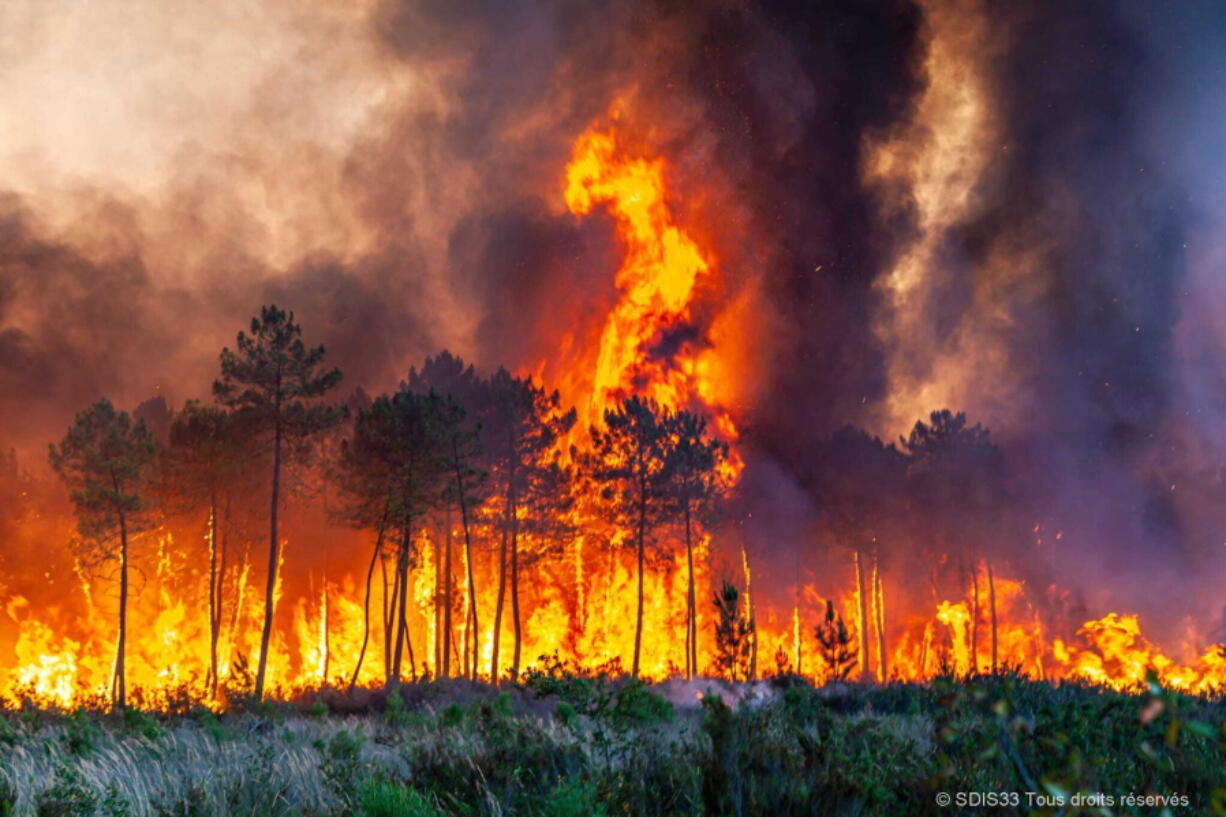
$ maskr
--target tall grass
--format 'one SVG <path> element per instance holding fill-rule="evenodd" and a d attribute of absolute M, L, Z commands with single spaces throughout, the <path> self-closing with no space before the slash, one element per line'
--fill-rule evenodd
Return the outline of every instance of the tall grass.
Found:
<path fill-rule="evenodd" d="M 11 712 L 0 715 L 0 815 L 43 817 L 145 816 L 365 817 L 611 817 L 615 815 L 940 815 L 932 796 L 941 791 L 1181 792 L 1192 799 L 1186 813 L 1226 815 L 1226 717 L 1221 699 L 1189 698 L 1160 690 L 1130 695 L 1078 686 L 1057 687 L 1008 677 L 824 690 L 794 684 L 740 706 L 725 692 L 678 709 L 650 688 L 634 682 L 555 675 L 529 678 L 518 690 L 407 690 L 377 711 L 344 715 L 323 706 L 275 706 L 218 717 L 201 711 L 190 715 Z"/>

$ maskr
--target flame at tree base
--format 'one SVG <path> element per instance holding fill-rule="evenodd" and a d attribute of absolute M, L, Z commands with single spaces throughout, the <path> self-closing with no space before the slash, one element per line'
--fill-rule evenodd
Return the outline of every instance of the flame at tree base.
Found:
<path fill-rule="evenodd" d="M 1178 662 L 1146 639 L 1137 616 L 1112 613 L 1084 623 L 1070 638 L 1049 637 L 1021 582 L 997 577 L 997 670 L 1053 682 L 1083 682 L 1119 690 L 1140 690 L 1153 678 L 1166 687 L 1206 695 L 1226 689 L 1226 648 L 1210 645 L 1193 662 Z M 191 701 L 222 708 L 232 695 L 249 693 L 256 640 L 233 635 L 252 631 L 262 612 L 258 604 L 246 602 L 222 641 L 221 692 L 214 697 L 205 685 L 209 664 L 208 627 L 186 614 L 201 601 L 192 594 L 176 595 L 189 584 L 168 570 L 153 579 L 134 609 L 129 684 L 138 707 L 163 708 Z M 583 570 L 585 611 L 576 608 L 575 573 L 559 569 L 556 583 L 525 598 L 523 669 L 560 663 L 580 672 L 625 665 L 633 639 L 635 565 L 625 554 L 602 552 Z M 24 703 L 67 709 L 80 705 L 107 706 L 114 634 L 101 624 L 80 639 L 56 635 L 55 627 L 33 616 L 26 600 L 14 596 L 5 609 L 18 630 L 12 667 L 0 672 L 0 696 L 8 707 Z M 291 627 L 277 631 L 269 661 L 274 695 L 289 698 L 326 686 L 347 687 L 362 647 L 364 601 L 349 577 L 321 583 L 315 596 L 293 600 Z M 898 626 L 887 626 L 888 671 L 882 676 L 879 653 L 872 652 L 872 681 L 922 681 L 941 675 L 964 676 L 992 671 L 990 611 L 969 597 L 942 601 L 926 616 L 905 612 Z M 816 588 L 804 587 L 804 604 L 785 611 L 767 609 L 756 599 L 758 664 L 764 676 L 783 671 L 821 683 L 831 676 L 813 632 L 821 617 Z M 643 678 L 656 681 L 680 676 L 684 662 L 686 585 L 683 561 L 673 560 L 648 575 Z M 416 677 L 433 677 L 439 670 L 434 659 L 442 639 L 435 625 L 432 570 L 420 570 L 413 581 L 410 632 L 417 655 Z M 454 618 L 455 672 L 487 681 L 493 633 L 483 632 L 478 656 L 462 655 L 462 617 Z M 358 682 L 365 687 L 384 683 L 382 628 L 373 626 Z M 713 676 L 716 650 L 713 609 L 699 609 L 699 668 Z M 860 638 L 854 591 L 850 588 L 835 602 L 856 644 Z M 708 600 L 714 588 L 704 548 L 698 590 Z M 158 536 L 168 565 L 182 556 L 168 533 Z M 492 609 L 493 595 L 481 592 L 480 609 Z M 504 619 L 503 644 L 510 644 L 514 632 Z M 783 665 L 771 667 L 772 654 L 787 658 Z M 384 600 L 375 594 L 371 609 L 379 611 Z M 869 616 L 875 640 L 878 617 Z"/>

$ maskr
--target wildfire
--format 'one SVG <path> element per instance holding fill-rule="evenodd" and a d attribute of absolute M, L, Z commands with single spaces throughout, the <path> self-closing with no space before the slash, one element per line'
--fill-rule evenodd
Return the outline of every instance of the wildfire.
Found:
<path fill-rule="evenodd" d="M 581 428 L 599 419 L 602 411 L 632 393 L 645 396 L 670 409 L 696 408 L 711 419 L 719 433 L 728 441 L 736 441 L 739 431 L 728 410 L 719 403 L 720 385 L 715 380 L 719 350 L 694 322 L 693 306 L 704 284 L 715 286 L 716 260 L 675 219 L 668 203 L 665 160 L 630 155 L 619 142 L 619 116 L 615 110 L 608 128 L 592 127 L 577 138 L 566 173 L 565 200 L 570 212 L 583 217 L 602 204 L 614 219 L 624 255 L 614 280 L 619 298 L 605 320 L 594 354 L 586 349 L 562 376 L 560 387 L 580 408 Z M 740 462 L 738 457 L 730 462 L 728 476 L 739 474 Z"/>
<path fill-rule="evenodd" d="M 794 602 L 776 610 L 761 578 L 770 574 L 742 548 L 738 567 L 750 620 L 754 621 L 752 666 L 767 671 L 773 652 L 778 669 L 821 680 L 830 676 L 814 633 L 832 595 L 861 668 L 853 677 L 918 680 L 946 672 L 962 675 L 1009 669 L 1037 678 L 1079 680 L 1121 688 L 1142 686 L 1152 672 L 1171 687 L 1206 693 L 1226 685 L 1226 650 L 1211 646 L 1190 664 L 1172 659 L 1144 637 L 1137 616 L 1109 613 L 1064 638 L 1051 637 L 1023 582 L 975 564 L 968 585 L 926 606 L 901 600 L 901 579 L 874 558 L 819 588 L 812 584 L 795 587 Z M 576 333 L 559 343 L 563 358 L 551 381 L 580 412 L 579 429 L 599 422 L 604 411 L 630 395 L 646 396 L 668 409 L 693 411 L 710 420 L 717 437 L 735 445 L 740 435 L 716 372 L 726 372 L 715 326 L 728 311 L 697 308 L 722 291 L 718 261 L 670 206 L 668 162 L 628 149 L 624 123 L 616 114 L 577 137 L 565 175 L 564 200 L 571 213 L 584 217 L 602 207 L 612 220 L 624 255 L 614 280 L 617 297 L 587 346 Z M 634 637 L 636 568 L 625 550 L 594 545 L 583 530 L 586 497 L 568 520 L 577 531 L 560 553 L 538 532 L 520 531 L 520 547 L 533 579 L 519 588 L 515 629 L 507 599 L 499 592 L 496 550 L 476 548 L 469 566 L 458 521 L 452 514 L 428 521 L 416 534 L 416 553 L 406 589 L 409 634 L 406 667 L 413 675 L 453 673 L 487 678 L 498 638 L 505 672 L 513 637 L 520 643 L 523 667 L 549 654 L 590 669 L 629 656 Z M 216 698 L 206 684 L 210 663 L 209 582 L 203 579 L 201 553 L 225 545 L 197 535 L 176 537 L 165 527 L 140 534 L 153 551 L 149 574 L 130 606 L 130 684 L 154 704 L 177 694 L 220 705 L 228 692 L 249 690 L 262 610 L 249 543 L 230 546 L 228 569 L 220 576 L 223 604 L 217 649 L 223 690 Z M 367 600 L 358 568 L 351 564 L 312 574 L 309 589 L 293 583 L 278 562 L 275 601 L 284 601 L 269 656 L 270 687 L 286 695 L 328 683 L 378 684 L 384 677 L 390 639 L 388 567 L 370 559 L 373 591 Z M 68 624 L 50 608 L 36 615 L 26 598 L 10 595 L 5 609 L 16 630 L 10 667 L 0 671 L 0 698 L 70 706 L 106 693 L 113 659 L 113 601 L 77 571 L 79 601 L 87 614 Z M 645 580 L 643 675 L 656 679 L 678 674 L 686 659 L 687 558 L 675 535 L 664 532 Z M 710 599 L 717 584 L 711 560 L 717 545 L 704 529 L 693 542 L 699 672 L 711 671 L 714 644 Z M 919 168 L 931 195 L 920 203 L 927 231 L 942 226 L 927 198 L 964 200 L 964 172 L 946 169 L 944 150 Z M 900 270 L 899 291 L 907 290 L 932 251 L 927 238 Z M 473 525 L 485 542 L 496 540 L 494 511 L 475 511 Z M 481 612 L 475 639 L 470 638 L 469 587 L 461 578 L 472 568 L 475 608 Z M 743 464 L 733 445 L 723 484 L 735 485 Z M 954 107 L 973 120 L 977 109 L 964 100 Z M 454 597 L 443 593 L 448 569 L 453 571 Z M 365 644 L 367 614 L 373 622 Z"/>

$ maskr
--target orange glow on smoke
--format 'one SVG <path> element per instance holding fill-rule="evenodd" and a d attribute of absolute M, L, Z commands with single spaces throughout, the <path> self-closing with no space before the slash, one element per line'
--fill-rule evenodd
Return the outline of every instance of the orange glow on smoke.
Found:
<path fill-rule="evenodd" d="M 670 205 L 666 159 L 638 154 L 628 148 L 617 115 L 578 136 L 565 174 L 564 203 L 577 218 L 604 212 L 612 220 L 623 255 L 614 279 L 616 298 L 587 344 L 572 327 L 558 328 L 559 370 L 540 364 L 531 371 L 551 373 L 546 383 L 579 409 L 579 430 L 600 421 L 602 412 L 630 394 L 646 395 L 670 409 L 695 411 L 710 419 L 712 432 L 733 446 L 725 483 L 734 485 L 742 467 L 733 412 L 742 351 L 734 346 L 747 302 L 734 298 L 699 317 L 697 307 L 723 291 L 718 260 Z M 758 672 L 791 671 L 821 682 L 830 675 L 814 633 L 831 595 L 860 655 L 879 679 L 927 679 L 944 672 L 962 675 L 992 670 L 994 640 L 997 666 L 1036 678 L 1081 680 L 1125 689 L 1142 685 L 1151 671 L 1174 688 L 1206 692 L 1226 684 L 1226 652 L 1211 646 L 1189 664 L 1170 657 L 1144 637 L 1137 617 L 1112 613 L 1053 638 L 1024 582 L 995 572 L 989 601 L 986 565 L 975 565 L 973 581 L 951 597 L 904 603 L 900 577 L 874 562 L 861 578 L 872 597 L 861 604 L 852 571 L 828 579 L 826 586 L 800 585 L 782 608 L 759 583 L 752 590 Z M 210 659 L 206 568 L 209 539 L 159 529 L 140 535 L 152 555 L 130 609 L 129 685 L 135 702 L 161 706 L 177 695 L 220 705 L 229 692 L 249 691 L 258 651 L 262 601 L 258 543 L 231 543 L 218 648 L 223 691 L 216 701 L 205 685 Z M 592 497 L 581 497 L 571 521 L 579 531 L 559 552 L 537 532 L 522 531 L 522 666 L 549 654 L 588 669 L 619 659 L 628 665 L 634 639 L 636 574 L 632 552 L 599 546 Z M 74 589 L 87 614 L 73 617 L 57 607 L 36 608 L 21 594 L 4 598 L 13 660 L 0 669 L 0 698 L 66 706 L 106 700 L 114 652 L 114 599 L 77 573 Z M 281 694 L 348 682 L 363 644 L 364 567 L 352 563 L 294 584 L 280 570 L 276 595 L 281 607 L 269 661 L 270 686 Z M 409 577 L 411 671 L 438 674 L 446 639 L 439 608 L 448 547 L 453 567 L 452 674 L 488 675 L 493 651 L 492 614 L 498 602 L 496 548 L 475 547 L 473 559 L 480 630 L 474 655 L 468 654 L 467 569 L 458 518 L 418 532 L 418 556 Z M 642 674 L 660 680 L 685 666 L 687 572 L 683 541 L 676 531 L 663 526 L 646 580 Z M 694 544 L 699 669 L 710 673 L 714 651 L 712 594 L 719 581 L 711 562 L 720 544 L 700 528 Z M 374 686 L 385 679 L 383 613 L 390 601 L 377 568 L 370 606 L 372 626 L 358 683 Z M 510 665 L 513 627 L 508 607 L 499 630 L 501 671 Z M 481 509 L 474 517 L 477 539 L 488 545 L 497 509 Z M 751 577 L 747 551 L 739 552 L 742 591 Z M 289 563 L 300 557 L 291 536 L 280 553 Z M 687 329 L 687 342 L 663 344 L 670 334 Z M 951 174 L 938 167 L 924 172 L 940 180 Z M 757 582 L 769 569 L 754 561 Z M 584 444 L 583 430 L 565 443 Z"/>
<path fill-rule="evenodd" d="M 615 223 L 624 258 L 614 278 L 618 299 L 606 318 L 595 349 L 578 354 L 579 363 L 562 374 L 558 385 L 565 397 L 579 408 L 581 429 L 600 419 L 601 412 L 634 393 L 649 397 L 665 408 L 699 410 L 708 417 L 719 435 L 730 442 L 738 438 L 737 426 L 722 402 L 729 394 L 730 371 L 720 364 L 721 343 L 730 343 L 727 320 L 718 320 L 696 348 L 685 347 L 667 356 L 653 352 L 669 332 L 684 328 L 694 320 L 692 310 L 702 284 L 717 275 L 717 266 L 709 249 L 701 248 L 691 233 L 677 223 L 668 204 L 665 161 L 660 158 L 646 158 L 625 152 L 619 141 L 619 115 L 614 112 L 609 128 L 592 127 L 576 140 L 565 176 L 565 201 L 570 211 L 581 217 L 604 205 Z M 735 478 L 741 463 L 734 453 L 725 476 Z"/>

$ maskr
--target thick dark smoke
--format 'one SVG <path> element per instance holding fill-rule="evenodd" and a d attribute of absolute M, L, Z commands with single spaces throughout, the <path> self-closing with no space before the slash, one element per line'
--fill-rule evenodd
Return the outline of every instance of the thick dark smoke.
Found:
<path fill-rule="evenodd" d="M 950 231 L 940 257 L 948 264 L 941 286 L 928 293 L 933 318 L 956 333 L 967 292 L 984 291 L 1005 317 L 1005 371 L 981 373 L 1011 383 L 1025 410 L 1000 429 L 1011 448 L 1019 488 L 1039 520 L 1066 530 L 1067 568 L 1080 578 L 1156 612 L 1171 612 L 1170 599 L 1206 585 L 1188 578 L 1221 568 L 1220 534 L 1208 539 L 1189 531 L 1177 509 L 1178 491 L 1195 488 L 1204 457 L 1220 461 L 1221 449 L 1204 451 L 1181 463 L 1171 463 L 1170 454 L 1180 444 L 1189 408 L 1178 396 L 1182 365 L 1174 341 L 1182 310 L 1188 303 L 1188 249 L 1197 217 L 1195 195 L 1168 160 L 1183 134 L 1176 126 L 1156 145 L 1146 123 L 1176 84 L 1178 50 L 1188 45 L 1165 14 L 1130 20 L 1115 3 L 1020 5 L 995 21 L 1003 41 L 990 78 L 1002 135 L 1001 157 L 978 194 L 984 198 L 977 214 Z M 1023 275 L 992 260 L 1024 255 L 1030 260 Z M 1189 111 L 1200 102 L 1185 97 Z"/>
<path fill-rule="evenodd" d="M 129 407 L 159 391 L 174 405 L 208 392 L 218 351 L 265 301 L 296 309 L 311 341 L 326 343 L 349 388 L 386 389 L 426 354 L 448 346 L 483 367 L 535 367 L 569 326 L 590 333 L 613 302 L 618 249 L 607 218 L 575 219 L 561 204 L 562 173 L 575 136 L 622 99 L 628 139 L 669 158 L 678 210 L 703 225 L 726 282 L 708 301 L 751 295 L 759 317 L 748 340 L 754 388 L 737 408 L 748 463 L 738 512 L 748 542 L 767 558 L 800 542 L 817 552 L 818 509 L 805 492 L 818 442 L 848 422 L 891 436 L 905 429 L 883 426 L 893 355 L 932 361 L 972 342 L 988 345 L 998 368 L 973 372 L 969 411 L 1004 444 L 1019 520 L 1065 531 L 1072 582 L 1112 578 L 1112 591 L 1137 600 L 1187 591 L 1179 577 L 1221 575 L 1220 448 L 1222 334 L 1217 314 L 1197 305 L 1226 302 L 1218 278 L 1189 266 L 1224 257 L 1204 249 L 1226 206 L 1201 207 L 1226 168 L 1217 158 L 1195 179 L 1184 134 L 1222 132 L 1188 73 L 1220 70 L 1222 58 L 1205 45 L 1226 32 L 1212 5 L 1189 3 L 1172 14 L 1128 12 L 1112 2 L 958 5 L 966 14 L 991 15 L 981 66 L 996 139 L 966 214 L 941 235 L 915 320 L 925 331 L 900 353 L 877 330 L 888 310 L 882 282 L 918 233 L 917 207 L 886 206 L 884 189 L 865 180 L 872 145 L 910 118 L 928 82 L 924 67 L 940 2 L 508 3 L 383 0 L 353 29 L 363 44 L 345 64 L 385 93 L 367 94 L 342 140 L 303 141 L 294 127 L 349 96 L 283 68 L 258 78 L 242 110 L 260 125 L 238 141 L 182 148 L 154 194 L 90 176 L 79 194 L 41 197 L 29 183 L 0 200 L 0 436 L 36 459 L 77 409 L 104 393 Z M 307 53 L 325 53 L 336 24 L 329 21 Z"/>

